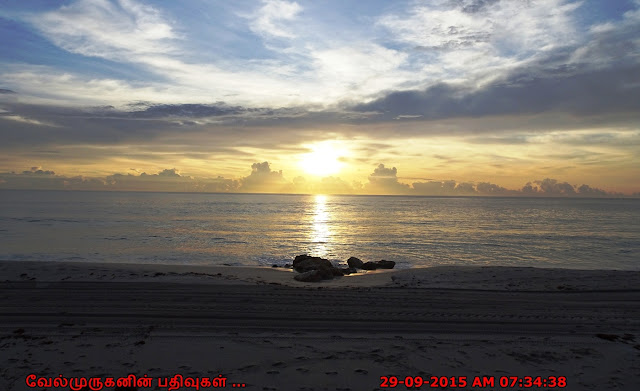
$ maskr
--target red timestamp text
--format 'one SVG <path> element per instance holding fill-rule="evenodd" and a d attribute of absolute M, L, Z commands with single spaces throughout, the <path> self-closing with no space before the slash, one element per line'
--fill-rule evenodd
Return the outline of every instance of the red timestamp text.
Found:
<path fill-rule="evenodd" d="M 398 387 L 413 388 L 442 388 L 446 387 L 453 388 L 496 388 L 496 387 L 505 389 L 517 387 L 522 388 L 536 388 L 540 389 L 565 388 L 567 385 L 567 379 L 563 376 L 550 376 L 546 377 L 540 376 L 476 376 L 467 378 L 466 376 L 431 376 L 427 377 L 417 376 L 408 376 L 404 377 L 390 376 L 380 376 L 380 388 L 394 388 Z"/>

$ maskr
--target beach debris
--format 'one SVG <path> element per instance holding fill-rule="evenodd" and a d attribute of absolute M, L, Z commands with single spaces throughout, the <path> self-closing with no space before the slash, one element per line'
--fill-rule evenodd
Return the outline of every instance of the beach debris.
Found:
<path fill-rule="evenodd" d="M 381 260 L 375 262 L 371 261 L 365 263 L 356 257 L 351 257 L 347 260 L 348 268 L 339 268 L 334 266 L 329 260 L 319 257 L 310 256 L 306 254 L 295 256 L 293 263 L 293 269 L 300 273 L 293 278 L 299 281 L 310 282 L 316 282 L 331 279 L 336 276 L 341 276 L 356 273 L 358 269 L 370 270 L 383 269 L 393 269 L 396 263 L 392 261 Z"/>

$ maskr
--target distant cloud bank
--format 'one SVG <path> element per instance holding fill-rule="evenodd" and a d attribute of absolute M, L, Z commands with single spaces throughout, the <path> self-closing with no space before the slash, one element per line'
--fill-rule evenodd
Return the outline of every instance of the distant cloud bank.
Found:
<path fill-rule="evenodd" d="M 383 163 L 374 168 L 366 183 L 354 182 L 350 184 L 337 177 L 325 177 L 314 181 L 301 177 L 296 177 L 291 181 L 285 178 L 281 170 L 273 171 L 267 161 L 252 164 L 250 174 L 239 179 L 230 179 L 219 176 L 215 178 L 196 177 L 181 175 L 177 169 L 164 169 L 154 174 L 141 173 L 137 174 L 125 174 L 117 173 L 104 177 L 68 176 L 56 175 L 54 171 L 35 167 L 20 172 L 0 173 L 0 189 L 84 190 L 103 191 L 138 191 L 234 193 L 349 194 L 372 195 L 455 196 L 505 196 L 512 197 L 523 196 L 527 197 L 536 196 L 543 197 L 640 198 L 640 193 L 626 194 L 610 192 L 584 184 L 579 186 L 549 178 L 527 182 L 521 189 L 510 189 L 488 182 L 458 182 L 454 180 L 440 180 L 420 181 L 409 184 L 400 182 L 397 167 L 388 168 Z"/>

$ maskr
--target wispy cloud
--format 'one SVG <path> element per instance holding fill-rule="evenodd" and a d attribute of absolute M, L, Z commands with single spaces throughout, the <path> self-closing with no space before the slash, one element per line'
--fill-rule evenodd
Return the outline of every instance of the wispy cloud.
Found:
<path fill-rule="evenodd" d="M 335 105 L 345 101 L 367 101 L 383 93 L 432 88 L 439 84 L 461 85 L 471 88 L 483 88 L 509 77 L 510 73 L 527 69 L 529 80 L 554 68 L 563 70 L 570 77 L 587 62 L 594 64 L 624 56 L 628 60 L 637 58 L 636 30 L 640 10 L 626 12 L 621 23 L 604 22 L 591 27 L 586 36 L 578 27 L 575 15 L 582 2 L 563 0 L 548 0 L 532 2 L 486 0 L 415 2 L 396 7 L 389 13 L 377 15 L 370 35 L 364 39 L 364 34 L 334 35 L 330 26 L 303 15 L 303 7 L 295 2 L 280 0 L 265 0 L 252 11 L 240 13 L 247 29 L 262 37 L 271 57 L 245 55 L 214 62 L 200 61 L 194 46 L 188 46 L 188 26 L 173 19 L 156 4 L 144 4 L 131 0 L 79 0 L 54 10 L 32 15 L 28 18 L 40 32 L 58 46 L 70 52 L 143 67 L 138 78 L 127 80 L 81 75 L 68 71 L 43 68 L 38 71 L 38 84 L 50 84 L 49 94 L 64 99 L 93 97 L 92 102 L 102 98 L 105 104 L 138 100 L 162 103 L 210 103 L 221 101 L 246 105 L 269 105 L 277 107 L 308 104 Z M 9 68 L 2 76 L 14 85 L 28 88 L 30 76 Z M 288 40 L 284 47 L 269 46 L 271 38 Z"/>
<path fill-rule="evenodd" d="M 235 63 L 227 64 L 231 69 L 207 63 L 187 62 L 182 58 L 186 53 L 193 57 L 195 53 L 187 53 L 184 47 L 184 37 L 177 33 L 172 23 L 156 8 L 130 0 L 119 0 L 115 2 L 104 0 L 79 0 L 56 10 L 31 16 L 29 20 L 47 37 L 58 46 L 70 52 L 125 63 L 136 64 L 164 79 L 159 81 L 146 76 L 136 82 L 91 78 L 66 72 L 60 75 L 60 71 L 38 72 L 38 83 L 53 84 L 63 82 L 66 88 L 48 89 L 60 94 L 66 90 L 73 90 L 63 98 L 72 99 L 86 95 L 93 96 L 93 100 L 101 99 L 111 104 L 117 99 L 121 103 L 133 100 L 144 100 L 156 102 L 206 102 L 222 100 L 226 97 L 235 96 L 234 100 L 253 104 L 266 102 L 283 93 L 295 94 L 300 90 L 272 72 L 278 68 L 268 62 L 262 67 L 248 62 L 239 68 Z M 269 13 L 259 24 L 264 27 L 274 27 L 270 31 L 276 33 L 275 20 L 294 16 L 283 2 L 269 2 L 264 5 Z M 5 77 L 19 85 L 28 84 L 30 76 L 21 71 L 5 73 Z M 91 87 L 100 87 L 101 93 L 91 92 Z"/>
<path fill-rule="evenodd" d="M 302 11 L 302 7 L 297 2 L 293 2 L 281 0 L 262 0 L 263 5 L 251 16 L 251 22 L 250 27 L 252 31 L 266 38 L 276 37 L 279 38 L 294 38 L 295 34 L 286 26 L 287 22 L 294 20 L 297 15 Z"/>
<path fill-rule="evenodd" d="M 379 24 L 389 30 L 397 41 L 406 45 L 408 50 L 422 52 L 414 58 L 424 65 L 420 73 L 423 83 L 431 83 L 435 80 L 464 81 L 472 83 L 485 83 L 506 70 L 538 58 L 545 53 L 563 46 L 569 46 L 575 43 L 578 35 L 571 15 L 581 3 L 570 3 L 564 0 L 551 0 L 531 2 L 511 1 L 456 1 L 442 0 L 416 3 L 406 13 L 386 15 L 380 19 Z"/>
<path fill-rule="evenodd" d="M 56 10 L 30 17 L 34 25 L 58 46 L 71 52 L 87 56 L 101 57 L 112 60 L 131 60 L 132 56 L 175 53 L 179 50 L 171 41 L 178 37 L 172 26 L 157 9 L 131 0 L 119 0 L 115 2 L 106 0 L 79 0 Z"/>
<path fill-rule="evenodd" d="M 58 127 L 58 125 L 44 121 L 28 118 L 24 117 L 20 115 L 0 115 L 0 119 L 4 119 L 23 123 L 28 124 L 41 126 L 54 127 Z"/>

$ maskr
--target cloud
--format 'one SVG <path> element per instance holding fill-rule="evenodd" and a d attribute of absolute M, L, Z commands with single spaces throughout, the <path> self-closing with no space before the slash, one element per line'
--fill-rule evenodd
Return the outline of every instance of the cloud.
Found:
<path fill-rule="evenodd" d="M 293 38 L 296 36 L 286 26 L 286 22 L 292 21 L 302 11 L 302 7 L 296 2 L 292 2 L 280 0 L 263 0 L 261 8 L 256 11 L 252 18 L 252 22 L 250 25 L 251 30 L 260 35 L 267 38 L 275 37 L 278 38 Z"/>
<path fill-rule="evenodd" d="M 591 186 L 584 184 L 577 189 L 578 193 L 582 196 L 591 197 L 605 197 L 609 195 L 611 195 L 605 191 L 601 189 L 589 187 Z"/>
<path fill-rule="evenodd" d="M 165 169 L 157 174 L 159 175 L 157 176 L 170 177 L 182 177 L 177 171 L 174 167 L 173 169 Z"/>
<path fill-rule="evenodd" d="M 19 115 L 0 115 L 0 119 L 4 119 L 12 121 L 21 122 L 27 124 L 42 126 L 53 127 L 58 127 L 58 126 L 52 123 L 47 122 L 29 118 Z"/>
<path fill-rule="evenodd" d="M 476 186 L 477 193 L 481 195 L 496 196 L 506 196 L 517 195 L 517 191 L 507 189 L 501 186 L 487 182 L 479 182 Z"/>
<path fill-rule="evenodd" d="M 640 43 L 638 40 L 638 29 L 637 27 L 640 22 L 640 7 L 623 13 L 622 20 L 615 23 L 606 22 L 591 26 L 588 32 L 588 39 L 585 44 L 577 47 L 573 52 L 571 58 L 571 64 L 588 64 L 595 68 L 600 68 L 609 67 L 614 64 L 625 63 L 637 63 L 639 59 L 637 54 Z M 636 2 L 636 7 L 639 7 L 640 3 Z"/>
<path fill-rule="evenodd" d="M 291 185 L 283 176 L 282 171 L 272 171 L 269 164 L 266 160 L 265 162 L 252 164 L 252 170 L 249 176 L 245 177 L 240 180 L 240 186 L 239 190 L 243 192 L 260 192 L 269 193 L 286 192 L 291 190 Z"/>
<path fill-rule="evenodd" d="M 51 11 L 30 18 L 35 27 L 41 31 L 58 46 L 70 52 L 83 55 L 110 59 L 127 60 L 132 56 L 149 55 L 163 55 L 177 52 L 176 47 L 170 42 L 177 37 L 171 24 L 167 22 L 157 9 L 132 0 L 79 0 Z"/>
<path fill-rule="evenodd" d="M 399 182 L 397 176 L 397 167 L 388 168 L 383 164 L 379 164 L 374 170 L 374 171 L 368 178 L 368 182 L 364 186 L 364 192 L 371 194 L 407 194 L 410 190 L 410 186 Z"/>
<path fill-rule="evenodd" d="M 196 178 L 181 175 L 176 169 L 165 169 L 153 174 L 142 172 L 138 175 L 116 173 L 102 177 L 72 176 L 56 175 L 54 171 L 42 169 L 41 167 L 32 167 L 28 170 L 24 170 L 20 173 L 0 173 L 0 188 L 13 189 L 77 190 L 128 191 L 190 192 L 233 192 L 238 190 L 239 185 L 238 181 L 221 177 L 213 178 Z"/>
<path fill-rule="evenodd" d="M 562 195 L 571 196 L 576 194 L 574 187 L 570 184 L 566 182 L 561 183 L 554 179 L 547 178 L 541 181 L 535 181 L 539 186 L 539 191 L 547 195 Z"/>
<path fill-rule="evenodd" d="M 47 170 L 37 166 L 35 166 L 18 173 L 0 173 L 0 188 L 11 189 L 64 189 L 64 178 L 56 175 L 53 170 Z"/>
<path fill-rule="evenodd" d="M 624 196 L 620 193 L 610 192 L 584 184 L 578 187 L 573 186 L 567 182 L 559 182 L 557 179 L 546 178 L 542 180 L 537 180 L 527 183 L 521 190 L 521 194 L 531 196 L 569 197 L 573 197 L 577 196 L 582 197 L 619 197 Z"/>
<path fill-rule="evenodd" d="M 359 99 L 378 93 L 382 90 L 395 88 L 400 83 L 411 79 L 413 74 L 398 70 L 407 60 L 409 55 L 400 51 L 370 43 L 350 43 L 349 46 L 334 47 L 326 49 L 315 50 L 310 53 L 315 76 L 320 82 L 324 95 L 331 101 L 336 101 L 342 99 Z"/>
<path fill-rule="evenodd" d="M 404 15 L 389 15 L 382 18 L 379 23 L 395 34 L 397 40 L 428 48 L 475 48 L 486 54 L 501 54 L 511 52 L 513 48 L 521 46 L 519 51 L 546 49 L 569 42 L 575 32 L 571 17 L 573 12 L 579 7 L 580 3 L 563 0 L 532 1 L 439 1 L 418 3 Z"/>
<path fill-rule="evenodd" d="M 353 185 L 346 182 L 338 177 L 329 176 L 320 179 L 319 183 L 316 183 L 313 188 L 315 193 L 332 194 L 353 194 L 356 190 Z"/>
<path fill-rule="evenodd" d="M 418 72 L 424 82 L 432 83 L 441 78 L 472 81 L 476 83 L 485 78 L 491 78 L 518 65 L 537 57 L 542 53 L 575 43 L 579 34 L 574 25 L 572 15 L 580 4 L 563 0 L 529 1 L 466 1 L 445 0 L 429 2 L 416 2 L 407 11 L 383 16 L 378 23 L 392 33 L 395 40 L 420 51 L 427 64 Z"/>
<path fill-rule="evenodd" d="M 0 189 L 31 189 L 137 191 L 182 192 L 236 192 L 259 193 L 313 193 L 336 194 L 378 194 L 440 196 L 530 196 L 553 197 L 628 197 L 621 193 L 610 192 L 584 184 L 578 187 L 550 178 L 529 182 L 519 190 L 513 190 L 488 182 L 471 183 L 452 180 L 415 182 L 411 186 L 399 182 L 397 167 L 389 168 L 383 164 L 379 164 L 363 186 L 357 182 L 350 184 L 338 177 L 327 177 L 312 181 L 302 177 L 297 177 L 291 182 L 284 177 L 282 171 L 273 171 L 267 161 L 260 163 L 253 163 L 251 174 L 236 180 L 219 176 L 215 178 L 184 176 L 176 169 L 163 169 L 152 175 L 133 168 L 137 175 L 116 173 L 105 177 L 68 176 L 56 175 L 54 171 L 35 166 L 21 172 L 0 173 Z M 629 196 L 638 198 L 638 192 Z"/>
<path fill-rule="evenodd" d="M 640 110 L 640 85 L 634 86 L 639 80 L 640 64 L 633 66 L 600 70 L 571 75 L 554 76 L 551 72 L 546 72 L 547 76 L 540 75 L 531 69 L 522 69 L 495 83 L 490 84 L 481 89 L 471 89 L 461 85 L 441 83 L 420 91 L 410 91 L 392 92 L 374 101 L 352 107 L 356 111 L 381 113 L 372 119 L 377 121 L 398 119 L 402 116 L 421 116 L 425 119 L 434 120 L 451 118 L 553 113 L 567 113 L 584 116 L 591 116 L 618 113 L 625 115 L 629 118 L 637 118 Z"/>
<path fill-rule="evenodd" d="M 448 180 L 446 181 L 438 181 L 418 182 L 414 182 L 412 185 L 413 189 L 420 195 L 454 195 L 455 193 L 456 182 L 452 180 Z"/>
<path fill-rule="evenodd" d="M 39 176 L 46 175 L 55 175 L 55 172 L 50 170 L 42 170 L 42 168 L 38 166 L 33 166 L 30 170 L 26 170 L 22 172 L 22 175 L 35 175 Z"/>
<path fill-rule="evenodd" d="M 221 101 L 215 104 L 152 104 L 143 110 L 130 112 L 130 115 L 134 117 L 147 118 L 164 118 L 168 117 L 191 118 L 199 118 L 238 115 L 245 113 L 250 110 L 240 106 L 230 106 Z M 253 112 L 262 112 L 262 109 L 254 109 Z"/>
<path fill-rule="evenodd" d="M 176 168 L 164 169 L 154 174 L 148 174 L 142 171 L 139 175 L 125 174 L 121 174 L 117 173 L 104 178 L 104 188 L 109 190 L 130 191 L 149 191 L 192 192 L 234 192 L 238 190 L 239 184 L 237 180 L 229 179 L 219 176 L 215 178 L 196 178 L 180 174 Z"/>
<path fill-rule="evenodd" d="M 480 187 L 477 188 L 473 183 L 465 182 L 461 182 L 459 183 L 454 180 L 434 181 L 420 182 L 415 182 L 412 184 L 413 194 L 417 195 L 438 196 L 463 196 L 486 195 L 499 195 L 497 194 L 488 194 L 484 193 L 484 188 Z"/>
<path fill-rule="evenodd" d="M 376 99 L 351 106 L 354 111 L 379 113 L 367 119 L 374 121 L 407 120 L 411 121 L 507 115 L 567 113 L 592 117 L 613 113 L 623 113 L 628 118 L 636 119 L 640 104 L 640 59 L 637 55 L 640 10 L 628 11 L 621 22 L 581 34 L 574 24 L 574 13 L 581 3 L 556 0 L 537 2 L 494 1 L 451 1 L 418 3 L 406 14 L 387 16 L 380 21 L 381 25 L 391 30 L 399 41 L 416 45 L 421 48 L 433 76 L 420 80 L 421 71 L 414 76 L 414 86 L 425 85 L 421 88 L 388 90 Z"/>
<path fill-rule="evenodd" d="M 180 174 L 176 168 L 171 169 L 164 169 L 155 174 L 148 174 L 143 172 L 138 175 L 116 173 L 105 178 L 103 188 L 108 190 L 131 191 L 154 191 L 187 192 L 232 192 L 237 190 L 238 184 L 237 180 L 227 179 L 222 177 L 212 178 L 195 178 L 191 176 L 185 176 Z"/>
<path fill-rule="evenodd" d="M 591 183 L 597 174 L 613 168 L 627 179 L 636 161 L 640 112 L 639 2 L 624 5 L 632 10 L 612 16 L 592 15 L 583 19 L 589 5 L 574 1 L 439 0 L 430 2 L 406 2 L 355 16 L 314 4 L 279 1 L 256 2 L 253 15 L 240 17 L 237 4 L 215 8 L 232 19 L 221 28 L 234 36 L 225 53 L 201 56 L 193 38 L 200 32 L 183 13 L 163 3 L 128 1 L 80 0 L 46 8 L 53 10 L 27 17 L 54 44 L 77 55 L 63 54 L 57 62 L 36 61 L 49 66 L 5 62 L 0 63 L 0 133 L 3 169 L 8 170 L 37 163 L 45 166 L 63 161 L 104 167 L 146 161 L 145 167 L 175 167 L 198 172 L 210 161 L 225 162 L 225 175 L 241 178 L 247 166 L 321 138 L 350 139 L 390 142 L 398 148 L 356 155 L 350 162 L 395 161 L 398 152 L 411 150 L 416 166 L 427 167 L 434 154 L 453 157 L 447 163 L 434 167 L 434 175 L 412 172 L 412 176 L 445 179 L 465 168 L 464 181 L 449 189 L 445 183 L 417 184 L 424 191 L 463 193 L 504 194 L 508 189 L 475 181 L 471 162 L 488 155 L 478 152 L 489 144 L 498 146 L 521 160 L 511 162 L 536 169 L 529 179 L 547 176 L 569 179 L 575 173 Z M 350 24 L 350 34 L 334 34 L 342 29 L 324 21 L 337 14 Z M 396 176 L 395 192 L 419 191 Z M 509 177 L 516 168 L 503 163 L 499 173 Z M 394 164 L 407 167 L 409 158 L 404 156 Z M 327 184 L 326 188 L 348 188 L 340 183 Z M 565 155 L 573 167 L 557 162 Z M 421 157 L 417 144 L 428 148 Z M 39 152 L 56 150 L 57 157 Z M 126 71 L 104 72 L 122 66 Z M 56 173 L 69 167 L 55 165 Z M 386 184 L 372 175 L 378 186 Z M 24 21 L 27 12 L 15 17 Z M 102 58 L 83 59 L 78 55 Z"/>
<path fill-rule="evenodd" d="M 203 93 L 191 90 L 192 98 L 187 98 L 189 89 L 184 87 L 171 84 L 141 81 L 136 83 L 125 80 L 106 77 L 91 77 L 64 71 L 47 66 L 35 65 L 22 65 L 17 67 L 11 66 L 0 67 L 0 77 L 13 85 L 20 86 L 22 102 L 55 107 L 64 106 L 82 109 L 88 107 L 110 105 L 122 108 L 132 101 L 151 101 L 155 103 L 182 103 L 194 101 L 202 102 L 208 100 Z"/>
<path fill-rule="evenodd" d="M 420 110 L 397 110 L 374 117 L 373 121 L 446 118 L 493 113 L 540 112 L 555 107 L 540 97 L 554 97 L 551 102 L 571 106 L 566 97 L 580 97 L 574 106 L 606 105 L 612 89 L 628 88 L 615 102 L 637 94 L 628 75 L 602 94 L 597 90 L 603 86 L 586 83 L 596 77 L 615 77 L 617 71 L 637 72 L 637 32 L 633 27 L 638 20 L 638 10 L 626 12 L 620 24 L 594 26 L 590 31 L 581 31 L 575 26 L 580 3 L 562 0 L 528 1 L 466 1 L 449 0 L 409 3 L 406 10 L 378 16 L 374 29 L 356 23 L 353 36 L 335 37 L 335 26 L 312 23 L 302 15 L 302 7 L 296 2 L 272 0 L 262 2 L 256 12 L 241 20 L 263 37 L 292 39 L 291 46 L 271 53 L 250 54 L 213 61 L 197 52 L 203 48 L 193 46 L 185 32 L 196 33 L 187 25 L 178 25 L 157 4 L 153 6 L 130 0 L 80 0 L 51 11 L 30 16 L 30 20 L 46 37 L 65 50 L 87 56 L 98 56 L 122 63 L 135 64 L 135 74 L 128 80 L 99 75 L 83 76 L 71 70 L 52 69 L 21 64 L 0 76 L 11 88 L 18 87 L 27 100 L 37 98 L 85 104 L 109 104 L 120 107 L 131 101 L 144 100 L 157 104 L 178 105 L 182 104 L 207 105 L 216 100 L 247 107 L 302 107 L 309 110 L 308 104 L 319 104 L 332 109 L 366 105 L 372 100 L 379 102 L 384 97 L 406 99 L 392 94 L 424 92 Z M 486 87 L 490 85 L 519 83 L 527 84 L 517 91 Z M 554 85 L 565 76 L 586 75 L 570 85 Z M 439 91 L 439 86 L 450 87 L 441 100 L 429 95 Z M 243 39 L 235 43 L 241 48 L 254 46 Z M 527 90 L 538 82 L 543 82 L 528 95 Z M 359 116 L 376 110 L 356 110 Z M 544 78 L 549 71 L 556 77 Z M 436 107 L 428 110 L 423 102 Z M 500 92 L 509 93 L 501 99 Z"/>
<path fill-rule="evenodd" d="M 291 84 L 288 71 L 282 78 L 283 69 L 292 68 L 281 61 L 252 61 L 245 58 L 220 61 L 216 64 L 202 59 L 201 54 L 194 51 L 186 40 L 186 36 L 177 33 L 173 23 L 157 8 L 132 0 L 79 0 L 52 11 L 30 15 L 28 19 L 43 35 L 59 47 L 69 52 L 91 57 L 98 57 L 124 64 L 134 64 L 133 77 L 117 79 L 103 76 L 87 76 L 69 71 L 41 66 L 37 70 L 29 71 L 34 67 L 24 63 L 0 76 L 11 85 L 19 85 L 22 93 L 31 100 L 35 97 L 42 99 L 43 91 L 48 96 L 85 105 L 89 102 L 121 106 L 130 101 L 144 100 L 159 103 L 206 103 L 232 96 L 240 103 L 273 102 L 276 97 L 282 102 L 282 92 L 297 93 L 303 83 Z M 269 2 L 264 4 L 274 13 L 282 12 L 281 17 L 287 19 L 289 14 L 279 6 L 280 2 Z M 266 22 L 279 20 L 274 15 Z M 292 96 L 286 100 L 294 101 L 300 99 Z"/>

